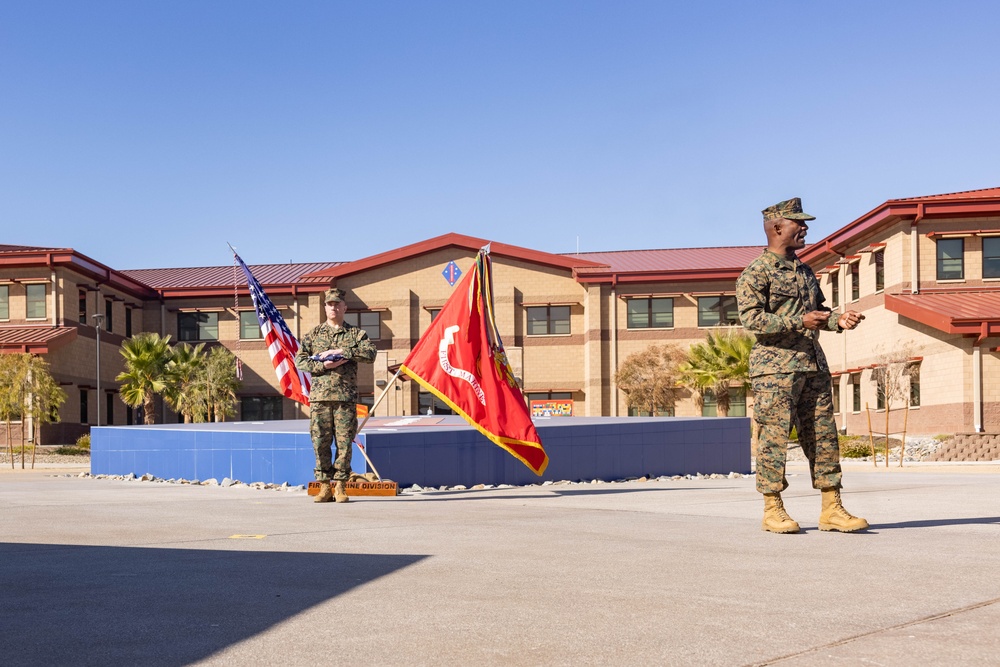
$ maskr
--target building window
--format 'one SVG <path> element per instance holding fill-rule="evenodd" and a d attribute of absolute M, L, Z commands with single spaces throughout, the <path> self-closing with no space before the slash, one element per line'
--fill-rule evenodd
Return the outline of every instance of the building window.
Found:
<path fill-rule="evenodd" d="M 627 328 L 631 329 L 648 328 L 673 328 L 673 298 L 634 298 L 627 301 Z"/>
<path fill-rule="evenodd" d="M 26 315 L 27 319 L 46 319 L 46 284 L 28 284 L 26 287 Z"/>
<path fill-rule="evenodd" d="M 247 340 L 262 338 L 262 333 L 256 311 L 242 311 L 239 313 L 240 321 L 240 339 Z"/>
<path fill-rule="evenodd" d="M 909 395 L 909 403 L 910 407 L 920 407 L 920 362 L 915 362 L 910 365 L 909 372 L 909 382 L 910 386 Z"/>
<path fill-rule="evenodd" d="M 449 406 L 436 396 L 425 390 L 421 389 L 418 394 L 418 414 L 423 415 L 451 415 L 456 414 Z"/>
<path fill-rule="evenodd" d="M 936 244 L 937 262 L 937 280 L 964 280 L 964 238 L 955 238 L 953 239 L 939 239 Z"/>
<path fill-rule="evenodd" d="M 106 419 L 105 421 L 106 425 L 114 425 L 114 405 L 115 393 L 111 392 L 106 392 Z"/>
<path fill-rule="evenodd" d="M 125 420 L 126 425 L 134 425 L 135 421 L 135 411 L 133 407 L 129 405 L 126 405 L 125 412 L 126 422 Z"/>
<path fill-rule="evenodd" d="M 109 299 L 106 299 L 105 304 L 105 330 L 111 332 L 112 330 L 113 300 Z"/>
<path fill-rule="evenodd" d="M 244 421 L 273 421 L 282 419 L 282 396 L 248 396 L 241 398 L 241 419 Z"/>
<path fill-rule="evenodd" d="M 738 308 L 735 296 L 711 296 L 707 297 L 698 297 L 698 327 L 709 327 L 723 325 L 734 325 L 739 324 Z"/>
<path fill-rule="evenodd" d="M 89 424 L 89 408 L 88 401 L 89 391 L 86 389 L 80 389 L 79 395 L 80 403 L 80 424 Z"/>
<path fill-rule="evenodd" d="M 525 398 L 530 406 L 531 400 L 572 400 L 572 392 L 550 392 L 528 392 L 524 394 Z"/>
<path fill-rule="evenodd" d="M 856 413 L 861 412 L 861 380 L 860 373 L 856 373 L 850 375 L 850 380 L 852 388 L 852 411 Z"/>
<path fill-rule="evenodd" d="M 184 312 L 178 314 L 178 340 L 183 341 L 205 341 L 218 340 L 218 313 L 212 312 Z"/>
<path fill-rule="evenodd" d="M 982 240 L 982 246 L 983 278 L 1000 278 L 1000 237 L 984 237 Z"/>
<path fill-rule="evenodd" d="M 362 328 L 368 335 L 371 340 L 381 340 L 380 312 L 363 311 L 361 312 L 347 312 L 344 319 L 346 323 Z"/>
<path fill-rule="evenodd" d="M 884 373 L 878 373 L 875 379 L 876 387 L 876 410 L 882 410 L 886 409 L 886 394 L 885 389 L 886 389 Z"/>
<path fill-rule="evenodd" d="M 879 250 L 874 253 L 875 277 L 875 288 L 876 292 L 884 291 L 884 251 Z"/>
<path fill-rule="evenodd" d="M 125 314 L 125 337 L 132 337 L 132 308 L 127 306 L 126 305 Z"/>
<path fill-rule="evenodd" d="M 527 307 L 528 324 L 527 335 L 531 336 L 550 335 L 565 335 L 571 333 L 570 324 L 570 306 L 543 306 L 539 307 Z"/>
<path fill-rule="evenodd" d="M 654 412 L 650 413 L 649 411 L 640 409 L 634 406 L 630 406 L 628 409 L 628 416 L 633 417 L 671 417 L 675 416 L 675 412 L 674 407 L 664 408 L 656 408 Z"/>
<path fill-rule="evenodd" d="M 78 293 L 78 321 L 83 324 L 87 324 L 87 290 L 81 289 Z"/>
<path fill-rule="evenodd" d="M 839 273 L 837 272 L 829 273 L 830 277 L 831 299 L 832 308 L 838 308 L 840 299 L 839 280 Z"/>
<path fill-rule="evenodd" d="M 430 321 L 433 322 L 438 315 L 439 315 L 441 311 L 440 307 L 436 309 L 428 309 L 428 312 L 430 316 Z"/>
<path fill-rule="evenodd" d="M 860 296 L 859 262 L 855 262 L 850 265 L 851 301 L 857 301 Z"/>
<path fill-rule="evenodd" d="M 0 285 L 0 320 L 9 320 L 9 285 Z"/>
<path fill-rule="evenodd" d="M 730 403 L 729 406 L 728 416 L 733 417 L 746 417 L 746 393 L 744 389 L 734 387 L 729 390 Z M 710 390 L 706 390 L 703 394 L 702 399 L 702 416 L 707 417 L 713 417 L 718 416 L 718 409 L 717 398 L 714 392 Z"/>
<path fill-rule="evenodd" d="M 832 394 L 833 411 L 836 415 L 840 413 L 840 376 L 832 377 L 831 396 Z"/>

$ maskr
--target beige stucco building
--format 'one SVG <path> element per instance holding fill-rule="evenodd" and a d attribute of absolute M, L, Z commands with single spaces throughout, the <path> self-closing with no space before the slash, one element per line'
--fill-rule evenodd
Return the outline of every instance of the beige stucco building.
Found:
<path fill-rule="evenodd" d="M 905 378 L 904 399 L 892 404 L 893 430 L 908 403 L 908 432 L 929 434 L 1000 429 L 1000 380 L 997 351 L 1000 334 L 1000 188 L 989 190 L 888 201 L 799 253 L 818 273 L 829 303 L 863 312 L 867 319 L 857 331 L 820 336 L 833 372 L 839 424 L 850 433 L 867 432 L 870 406 L 877 420 L 881 398 L 870 368 L 883 356 L 905 351 L 912 373 Z M 133 424 L 138 416 L 118 399 L 114 378 L 121 369 L 120 342 L 138 331 L 153 331 L 177 340 L 225 345 L 245 364 L 239 418 L 247 420 L 305 417 L 305 408 L 278 395 L 277 380 L 260 334 L 243 277 L 233 266 L 117 271 L 73 250 L 0 245 L 0 351 L 42 354 L 67 396 L 59 424 L 44 427 L 42 442 L 70 442 L 94 424 Z M 737 276 L 763 247 L 720 247 L 602 252 L 559 255 L 493 241 L 495 315 L 510 360 L 528 398 L 573 399 L 575 415 L 628 415 L 627 396 L 615 386 L 614 375 L 622 360 L 654 343 L 672 343 L 684 348 L 703 340 L 708 328 L 737 322 L 734 289 Z M 330 284 L 350 290 L 348 318 L 366 329 L 380 350 L 375 363 L 360 375 L 360 389 L 367 403 L 388 388 L 380 413 L 407 415 L 444 407 L 413 383 L 394 378 L 394 371 L 453 292 L 455 270 L 468 271 L 479 248 L 491 240 L 448 234 L 351 262 L 250 265 L 297 337 L 323 320 L 322 293 Z M 712 414 L 711 400 L 703 407 L 684 391 L 674 409 L 676 416 Z M 738 395 L 730 414 L 746 414 L 745 400 Z M 97 372 L 98 324 L 100 329 L 100 380 Z M 165 420 L 177 420 L 167 409 Z"/>

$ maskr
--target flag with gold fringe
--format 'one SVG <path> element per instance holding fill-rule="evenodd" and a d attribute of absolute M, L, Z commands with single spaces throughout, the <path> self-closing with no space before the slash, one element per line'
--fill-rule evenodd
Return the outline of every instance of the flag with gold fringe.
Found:
<path fill-rule="evenodd" d="M 491 257 L 487 246 L 479 251 L 475 264 L 401 365 L 401 370 L 448 405 L 490 440 L 510 453 L 538 475 L 542 475 L 548 464 L 548 458 L 531 418 L 530 413 L 508 361 L 496 326 L 493 306 Z"/>

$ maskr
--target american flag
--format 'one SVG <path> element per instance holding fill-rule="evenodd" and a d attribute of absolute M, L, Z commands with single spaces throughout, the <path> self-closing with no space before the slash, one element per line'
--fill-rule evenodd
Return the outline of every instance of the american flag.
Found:
<path fill-rule="evenodd" d="M 309 374 L 298 370 L 295 366 L 295 357 L 299 350 L 299 342 L 291 332 L 276 308 L 244 262 L 235 252 L 234 257 L 244 272 L 263 336 L 267 344 L 269 352 L 283 395 L 308 406 L 311 382 Z"/>

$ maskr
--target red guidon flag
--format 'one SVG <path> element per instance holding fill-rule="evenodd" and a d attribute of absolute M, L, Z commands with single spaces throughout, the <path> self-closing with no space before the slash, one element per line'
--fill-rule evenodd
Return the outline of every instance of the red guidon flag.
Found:
<path fill-rule="evenodd" d="M 401 365 L 401 370 L 446 403 L 490 440 L 506 450 L 540 476 L 548 466 L 548 458 L 530 417 L 530 413 L 508 362 L 496 327 L 493 310 L 491 261 L 488 246 L 479 251 L 475 264 Z"/>

